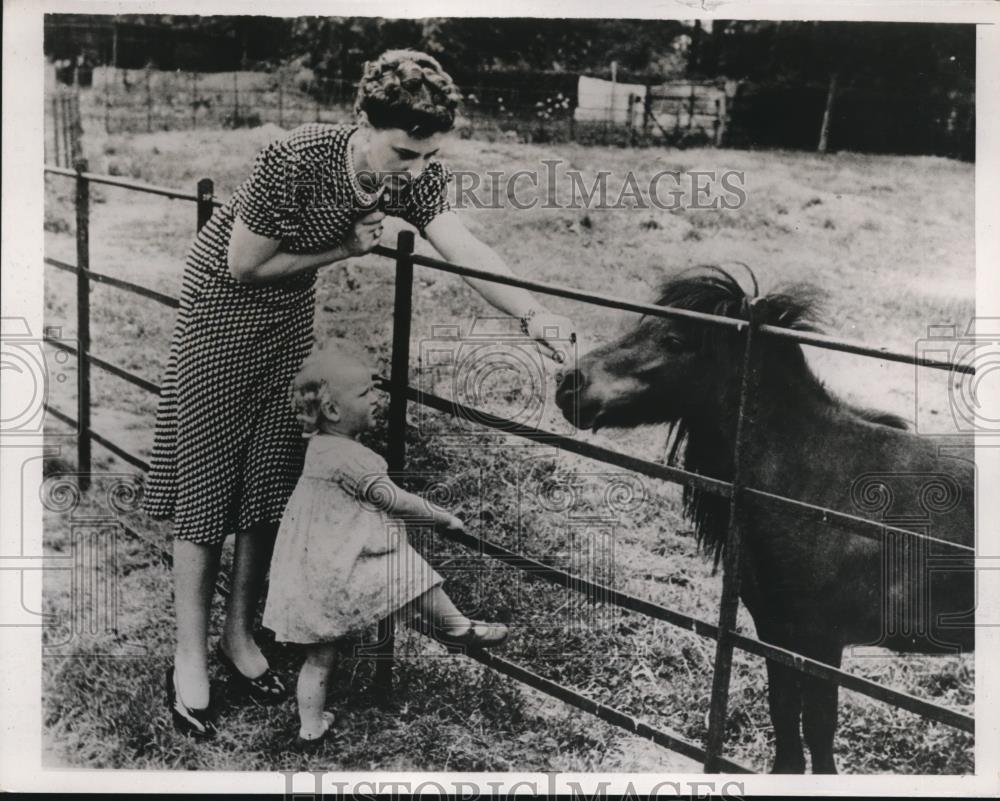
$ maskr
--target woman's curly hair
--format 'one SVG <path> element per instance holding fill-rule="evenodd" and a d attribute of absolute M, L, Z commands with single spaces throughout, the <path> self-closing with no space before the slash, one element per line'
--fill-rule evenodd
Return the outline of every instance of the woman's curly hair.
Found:
<path fill-rule="evenodd" d="M 433 57 L 413 49 L 388 50 L 376 59 L 365 64 L 355 104 L 355 114 L 364 112 L 375 129 L 401 129 L 414 138 L 426 138 L 436 133 L 445 133 L 452 129 L 461 95 L 453 80 Z"/>

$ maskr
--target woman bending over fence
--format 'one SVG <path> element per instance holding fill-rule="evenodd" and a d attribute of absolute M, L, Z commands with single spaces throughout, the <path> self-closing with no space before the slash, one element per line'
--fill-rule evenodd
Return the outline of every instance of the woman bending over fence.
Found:
<path fill-rule="evenodd" d="M 281 700 L 287 692 L 253 638 L 253 622 L 278 523 L 300 473 L 303 459 L 301 428 L 288 404 L 288 386 L 313 345 L 314 289 L 318 268 L 366 253 L 379 242 L 385 213 L 400 217 L 420 231 L 445 259 L 510 275 L 503 259 L 469 233 L 445 199 L 449 173 L 435 157 L 454 123 L 459 91 L 435 59 L 415 51 L 389 51 L 365 66 L 356 101 L 356 125 L 304 124 L 261 150 L 246 180 L 200 231 L 187 257 L 180 307 L 162 387 L 145 508 L 152 516 L 174 521 L 174 571 L 177 642 L 174 663 L 167 676 L 168 704 L 179 729 L 204 738 L 215 734 L 208 679 L 208 619 L 222 543 L 230 533 L 237 536 L 229 599 L 218 655 L 247 696 L 266 703 Z M 570 320 L 552 314 L 526 291 L 470 279 L 469 283 L 494 307 L 520 319 L 525 333 L 543 342 L 547 335 L 564 339 L 576 334 Z"/>

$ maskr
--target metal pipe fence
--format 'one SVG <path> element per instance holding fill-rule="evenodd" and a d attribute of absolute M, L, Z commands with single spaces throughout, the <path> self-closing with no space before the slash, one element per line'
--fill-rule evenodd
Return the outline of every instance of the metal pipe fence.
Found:
<path fill-rule="evenodd" d="M 748 507 L 763 506 L 835 523 L 854 534 L 880 540 L 892 533 L 971 554 L 974 549 L 915 532 L 747 487 L 742 459 L 747 429 L 752 422 L 760 354 L 766 338 L 779 338 L 810 346 L 954 372 L 974 373 L 972 366 L 918 356 L 853 341 L 764 325 L 761 309 L 766 300 L 753 305 L 749 321 L 658 306 L 542 282 L 505 276 L 414 254 L 412 232 L 402 232 L 395 249 L 379 246 L 372 251 L 397 263 L 390 377 L 377 382 L 390 396 L 387 463 L 391 474 L 399 477 L 406 468 L 405 437 L 407 405 L 412 402 L 493 428 L 662 480 L 694 487 L 730 500 L 730 522 L 723 565 L 723 584 L 718 625 L 598 584 L 465 532 L 441 531 L 442 536 L 544 580 L 717 641 L 707 739 L 703 748 L 673 732 L 654 727 L 495 655 L 469 652 L 471 658 L 604 720 L 702 762 L 707 772 L 751 770 L 723 756 L 725 727 L 733 651 L 737 648 L 960 730 L 974 732 L 974 718 L 735 631 L 743 518 Z M 686 319 L 729 328 L 745 336 L 733 481 L 727 482 L 638 458 L 502 418 L 417 389 L 408 383 L 414 266 L 476 278 L 597 305 L 644 314 Z M 212 180 L 201 179 L 194 194 L 88 172 L 86 162 L 78 159 L 75 171 L 46 165 L 45 173 L 73 178 L 76 183 L 77 265 L 45 257 L 45 265 L 76 274 L 78 348 L 53 340 L 47 341 L 78 357 L 77 420 L 46 402 L 46 411 L 60 421 L 77 427 L 78 470 L 82 489 L 87 489 L 93 441 L 139 469 L 148 470 L 146 461 L 91 428 L 90 411 L 91 365 L 153 394 L 160 390 L 154 383 L 91 354 L 90 283 L 136 294 L 176 310 L 178 300 L 161 292 L 90 270 L 89 244 L 89 183 L 96 183 L 197 203 L 196 226 L 200 230 L 220 203 L 213 196 Z M 390 687 L 393 635 L 386 624 L 379 629 L 377 683 Z"/>

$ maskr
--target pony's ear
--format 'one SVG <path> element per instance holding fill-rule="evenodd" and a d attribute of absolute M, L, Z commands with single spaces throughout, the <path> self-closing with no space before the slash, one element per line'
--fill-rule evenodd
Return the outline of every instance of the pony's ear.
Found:
<path fill-rule="evenodd" d="M 715 315 L 747 320 L 750 318 L 750 298 L 744 294 L 740 293 L 739 295 L 729 295 L 719 300 L 712 311 Z"/>
<path fill-rule="evenodd" d="M 800 284 L 785 289 L 780 292 L 767 295 L 763 300 L 766 302 L 765 322 L 770 325 L 804 331 L 820 332 L 821 310 L 823 302 L 823 294 L 817 287 L 807 284 Z"/>

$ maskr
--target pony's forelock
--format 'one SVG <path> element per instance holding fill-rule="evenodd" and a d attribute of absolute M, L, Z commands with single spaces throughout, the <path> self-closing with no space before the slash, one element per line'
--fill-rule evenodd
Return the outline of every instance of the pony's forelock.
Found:
<path fill-rule="evenodd" d="M 754 294 L 750 295 L 728 270 L 716 265 L 699 265 L 667 279 L 662 283 L 656 304 L 744 320 L 750 319 L 750 306 L 757 293 L 756 277 L 750 268 L 743 265 L 752 279 Z M 767 309 L 764 321 L 768 324 L 798 330 L 819 331 L 821 295 L 815 287 L 799 284 L 763 297 Z"/>

